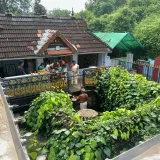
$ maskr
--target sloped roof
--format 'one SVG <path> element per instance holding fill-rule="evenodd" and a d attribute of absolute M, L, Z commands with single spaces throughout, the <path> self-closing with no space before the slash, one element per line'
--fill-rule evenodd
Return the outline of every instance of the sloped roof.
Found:
<path fill-rule="evenodd" d="M 93 33 L 104 42 L 109 45 L 113 50 L 115 47 L 120 50 L 127 51 L 139 49 L 144 50 L 144 46 L 136 39 L 134 37 L 131 33 L 115 33 L 99 32 L 95 32 L 97 33 Z"/>
<path fill-rule="evenodd" d="M 77 51 L 77 48 L 68 41 L 59 31 L 55 30 L 45 30 L 45 33 L 41 38 L 39 42 L 41 43 L 38 45 L 37 46 L 37 50 L 35 50 L 35 54 L 43 54 L 46 49 L 53 40 L 58 37 L 68 46 L 69 52 L 69 53 L 73 53 Z M 52 51 L 53 54 L 55 52 L 55 54 L 59 53 L 57 52 L 58 51 Z M 68 54 L 67 53 L 67 52 L 62 52 L 64 53 Z M 60 54 L 61 52 L 62 51 L 59 51 Z"/>
<path fill-rule="evenodd" d="M 72 44 L 79 47 L 77 48 L 77 52 L 80 53 L 101 53 L 108 52 L 110 51 L 109 47 L 99 39 L 89 33 L 87 26 L 84 20 L 83 19 L 67 18 L 52 18 L 21 16 L 13 16 L 11 17 L 3 15 L 0 15 L 0 24 L 1 28 L 0 33 L 0 59 L 5 58 L 35 56 L 34 51 L 35 50 L 36 50 L 37 43 L 40 39 L 39 34 L 39 30 L 43 31 L 47 29 L 53 30 L 57 30 Z"/>

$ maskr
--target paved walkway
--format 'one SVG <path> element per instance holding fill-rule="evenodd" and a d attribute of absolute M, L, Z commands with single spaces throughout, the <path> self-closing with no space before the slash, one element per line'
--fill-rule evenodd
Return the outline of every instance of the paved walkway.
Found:
<path fill-rule="evenodd" d="M 4 106 L 0 95 L 0 160 L 18 160 L 17 154 L 15 148 L 12 137 L 10 131 L 8 122 Z"/>
<path fill-rule="evenodd" d="M 145 152 L 141 155 L 134 159 L 135 160 L 160 160 L 160 143 L 156 145 L 151 148 Z"/>

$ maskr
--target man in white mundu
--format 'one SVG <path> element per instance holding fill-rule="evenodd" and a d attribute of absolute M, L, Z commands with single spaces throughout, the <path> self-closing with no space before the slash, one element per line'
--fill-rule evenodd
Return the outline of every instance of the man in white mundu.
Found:
<path fill-rule="evenodd" d="M 72 82 L 70 83 L 74 84 L 78 84 L 78 79 L 79 69 L 79 65 L 75 63 L 77 62 L 73 60 L 72 63 L 71 67 L 72 75 Z"/>

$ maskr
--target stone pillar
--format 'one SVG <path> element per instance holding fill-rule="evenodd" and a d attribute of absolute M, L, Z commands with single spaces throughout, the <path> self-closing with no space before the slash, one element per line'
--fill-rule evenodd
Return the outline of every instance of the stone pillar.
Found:
<path fill-rule="evenodd" d="M 103 54 L 98 54 L 98 66 L 99 66 L 103 65 Z"/>
<path fill-rule="evenodd" d="M 73 54 L 73 60 L 75 60 L 78 65 L 78 55 L 77 54 Z"/>
<path fill-rule="evenodd" d="M 99 54 L 98 57 L 98 65 L 101 66 L 101 65 L 104 66 L 110 66 L 111 65 L 110 62 L 111 64 L 110 60 L 110 56 L 108 56 L 108 53 L 102 53 L 104 54 Z"/>
<path fill-rule="evenodd" d="M 111 64 L 110 55 L 109 57 L 107 53 L 104 54 L 105 60 L 105 66 L 111 66 Z"/>
<path fill-rule="evenodd" d="M 41 63 L 45 63 L 44 62 L 43 58 L 39 58 L 37 59 L 36 60 L 36 69 L 37 71 L 39 66 Z"/>
<path fill-rule="evenodd" d="M 128 70 L 132 70 L 133 56 L 133 54 L 129 53 L 127 55 L 127 60 L 129 61 L 126 65 L 128 66 L 126 66 Z"/>

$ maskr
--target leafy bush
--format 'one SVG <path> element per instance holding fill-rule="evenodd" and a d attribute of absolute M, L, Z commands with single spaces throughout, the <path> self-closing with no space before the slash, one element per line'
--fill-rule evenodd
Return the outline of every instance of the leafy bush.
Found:
<path fill-rule="evenodd" d="M 76 121 L 76 120 L 74 117 L 76 116 L 73 109 L 72 104 L 72 102 L 69 97 L 66 93 L 62 91 L 57 91 L 59 92 L 45 92 L 41 93 L 39 97 L 38 97 L 32 102 L 31 106 L 25 116 L 27 125 L 32 128 L 33 131 L 40 130 L 44 128 L 48 130 L 48 133 L 50 130 L 52 125 L 53 128 L 54 127 L 56 126 L 58 128 L 64 127 L 64 125 L 69 125 L 73 120 Z"/>
<path fill-rule="evenodd" d="M 101 75 L 99 79 L 98 87 L 97 88 L 97 92 L 100 97 L 101 101 L 101 107 L 103 111 L 110 110 L 110 111 L 120 107 L 130 109 L 135 109 L 136 105 L 141 105 L 145 103 L 149 102 L 154 99 L 159 95 L 160 91 L 160 85 L 157 83 L 152 81 L 148 81 L 142 76 L 137 74 L 133 75 L 131 74 L 126 70 L 124 70 L 119 67 L 113 67 L 108 70 L 105 70 Z"/>
<path fill-rule="evenodd" d="M 44 148 L 48 150 L 48 160 L 102 160 L 106 158 L 111 158 L 121 153 L 121 152 L 129 149 L 136 145 L 140 141 L 144 140 L 145 136 L 148 136 L 159 133 L 155 128 L 160 126 L 160 100 L 159 91 L 160 87 L 158 83 L 153 82 L 149 82 L 143 77 L 139 75 L 132 75 L 119 67 L 113 67 L 109 69 L 101 71 L 99 83 L 97 90 L 101 96 L 101 100 L 104 100 L 103 109 L 113 110 L 115 111 L 105 111 L 102 116 L 97 117 L 94 119 L 86 121 L 80 121 L 79 115 L 74 112 L 71 101 L 67 94 L 62 91 L 54 92 L 44 92 L 37 98 L 33 102 L 30 109 L 26 114 L 26 121 L 33 131 L 41 131 L 46 128 L 49 138 Z M 153 132 L 148 131 L 150 128 L 154 128 Z M 34 157 L 38 153 L 34 152 Z"/>
<path fill-rule="evenodd" d="M 49 153 L 48 160 L 53 160 L 59 159 L 64 160 L 68 159 L 81 160 L 103 160 L 108 157 L 109 158 L 113 157 L 118 154 L 122 151 L 130 148 L 136 145 L 138 141 L 143 140 L 144 132 L 143 132 L 147 126 L 155 125 L 159 125 L 160 116 L 159 118 L 160 110 L 160 96 L 157 99 L 148 104 L 138 107 L 134 110 L 118 109 L 115 111 L 110 112 L 106 112 L 98 119 L 92 121 L 88 121 L 83 123 L 74 125 L 72 128 L 68 129 L 65 128 L 60 130 L 55 130 L 52 134 L 48 142 L 46 147 L 49 149 Z"/>

